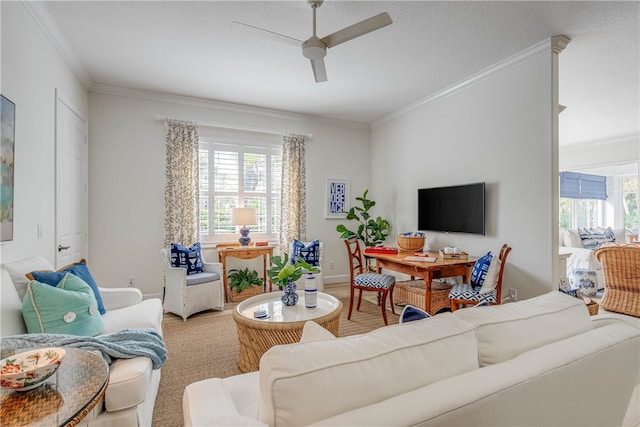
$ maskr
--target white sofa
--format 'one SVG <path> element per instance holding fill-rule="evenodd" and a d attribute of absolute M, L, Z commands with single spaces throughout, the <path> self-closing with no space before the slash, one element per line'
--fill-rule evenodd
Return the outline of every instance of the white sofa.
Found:
<path fill-rule="evenodd" d="M 129 359 L 117 359 L 110 366 L 109 383 L 102 402 L 97 405 L 91 413 L 81 421 L 80 426 L 112 427 L 131 426 L 151 426 L 154 406 L 160 380 L 160 369 L 153 370 L 151 360 L 145 356 Z M 152 328 L 162 334 L 162 325 L 163 309 L 159 299 L 142 300 L 142 293 L 136 288 L 101 288 L 100 291 L 106 311 L 102 316 L 104 328 L 101 334 L 108 334 L 129 328 Z M 22 314 L 22 302 L 19 289 L 26 289 L 28 280 L 24 274 L 39 270 L 55 270 L 48 260 L 42 257 L 35 257 L 2 265 L 0 336 L 4 337 L 27 333 Z"/>
<path fill-rule="evenodd" d="M 559 233 L 559 255 L 569 254 L 567 261 L 566 278 L 570 277 L 571 271 L 577 269 L 592 270 L 596 272 L 598 283 L 598 289 L 604 289 L 604 275 L 601 264 L 595 257 L 593 249 L 588 249 L 584 248 L 580 235 L 577 229 L 568 229 L 560 228 Z M 626 243 L 626 230 L 623 228 L 613 230 L 616 243 Z"/>
<path fill-rule="evenodd" d="M 555 291 L 529 300 L 489 307 L 475 307 L 437 315 L 428 319 L 384 327 L 363 335 L 335 338 L 311 321 L 307 323 L 300 343 L 273 347 L 262 356 L 259 371 L 221 379 L 208 379 L 187 385 L 183 397 L 184 426 L 293 425 L 375 426 L 470 426 L 617 426 L 638 424 L 640 400 L 638 395 L 640 348 L 640 326 L 636 319 L 620 316 L 590 317 L 584 302 Z"/>

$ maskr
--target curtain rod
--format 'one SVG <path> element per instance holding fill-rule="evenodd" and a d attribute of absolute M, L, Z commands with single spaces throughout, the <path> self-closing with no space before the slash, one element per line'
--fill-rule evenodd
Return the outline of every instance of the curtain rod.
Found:
<path fill-rule="evenodd" d="M 290 133 L 296 133 L 294 132 L 290 132 L 276 131 L 264 129 L 245 127 L 234 125 L 229 125 L 217 123 L 195 121 L 199 126 L 210 127 L 216 128 L 250 132 L 257 133 L 277 135 L 283 136 Z M 168 116 L 156 115 L 156 121 L 161 121 L 163 122 L 171 119 L 176 120 L 183 120 L 183 119 Z M 313 136 L 313 134 L 307 134 L 301 133 L 307 139 L 311 139 Z M 194 121 L 192 120 L 185 120 L 183 121 Z"/>

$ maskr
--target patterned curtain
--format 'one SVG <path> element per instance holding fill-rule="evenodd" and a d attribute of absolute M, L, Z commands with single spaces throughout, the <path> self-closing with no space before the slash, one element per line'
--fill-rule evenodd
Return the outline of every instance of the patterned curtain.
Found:
<path fill-rule="evenodd" d="M 280 253 L 288 252 L 290 243 L 295 237 L 306 242 L 306 175 L 304 135 L 288 134 L 284 136 L 282 164 L 281 204 L 280 246 Z"/>
<path fill-rule="evenodd" d="M 174 120 L 167 120 L 166 124 L 168 129 L 166 140 L 166 176 L 165 199 L 165 247 L 169 247 L 172 242 L 187 246 L 199 241 L 199 140 L 196 123 Z"/>

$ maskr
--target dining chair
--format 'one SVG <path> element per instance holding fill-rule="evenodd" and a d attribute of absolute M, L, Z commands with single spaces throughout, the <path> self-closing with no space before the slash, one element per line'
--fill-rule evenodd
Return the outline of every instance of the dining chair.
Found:
<path fill-rule="evenodd" d="M 500 263 L 494 267 L 489 266 L 489 269 L 493 268 L 497 269 L 497 275 L 493 272 L 486 271 L 483 283 L 478 284 L 473 282 L 474 274 L 473 270 L 470 279 L 470 283 L 457 284 L 453 286 L 449 294 L 450 306 L 452 312 L 458 309 L 462 306 L 475 305 L 482 302 L 486 302 L 490 305 L 497 305 L 501 303 L 501 293 L 503 274 L 505 264 L 508 255 L 512 249 L 507 244 L 503 244 L 496 262 Z M 474 266 L 474 270 L 480 270 L 480 264 L 486 256 L 479 259 Z M 491 256 L 491 262 L 494 262 L 495 256 Z M 494 277 L 490 277 L 493 273 Z"/>
<path fill-rule="evenodd" d="M 362 295 L 362 291 L 370 291 L 377 292 L 380 296 L 380 302 L 384 324 L 388 326 L 388 322 L 385 308 L 386 304 L 387 296 L 389 296 L 392 312 L 396 315 L 393 299 L 393 291 L 395 283 L 395 277 L 391 275 L 378 273 L 365 273 L 361 249 L 357 237 L 344 240 L 347 249 L 349 260 L 350 284 L 350 300 L 348 316 L 348 320 L 351 320 L 354 298 L 354 293 L 357 288 L 359 292 L 356 311 L 360 311 Z"/>
<path fill-rule="evenodd" d="M 603 310 L 626 314 L 640 318 L 640 245 L 632 243 L 630 244 L 614 244 L 604 245 L 595 251 L 595 257 L 602 265 L 604 276 L 604 294 L 600 304 Z"/>

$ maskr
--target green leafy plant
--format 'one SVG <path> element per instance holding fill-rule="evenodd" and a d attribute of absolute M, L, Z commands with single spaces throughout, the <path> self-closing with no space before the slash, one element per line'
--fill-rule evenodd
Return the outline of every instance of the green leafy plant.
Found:
<path fill-rule="evenodd" d="M 258 276 L 258 272 L 254 270 L 250 270 L 246 268 L 242 270 L 234 269 L 230 270 L 228 276 L 229 285 L 231 289 L 235 289 L 239 295 L 243 290 L 257 286 L 262 286 L 263 279 Z"/>
<path fill-rule="evenodd" d="M 288 253 L 284 253 L 284 258 L 277 256 L 272 257 L 270 261 L 273 265 L 267 269 L 267 274 L 271 281 L 271 283 L 283 288 L 290 280 L 297 281 L 302 275 L 304 270 L 314 273 L 319 271 L 319 269 L 309 264 L 302 259 L 302 257 L 297 257 L 296 261 L 293 265 L 289 261 Z"/>
<path fill-rule="evenodd" d="M 359 223 L 356 231 L 352 231 L 342 224 L 337 225 L 336 230 L 341 233 L 341 239 L 348 239 L 356 237 L 364 243 L 366 247 L 377 246 L 384 242 L 389 233 L 390 224 L 387 220 L 380 217 L 373 218 L 369 212 L 372 207 L 375 206 L 376 202 L 367 198 L 368 192 L 368 188 L 361 196 L 355 198 L 363 206 L 353 206 L 347 213 L 346 220 L 355 220 Z"/>

